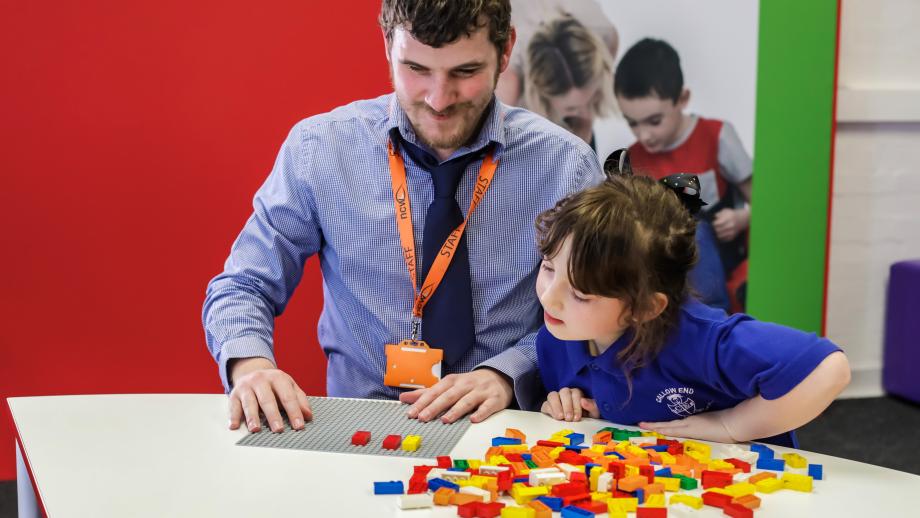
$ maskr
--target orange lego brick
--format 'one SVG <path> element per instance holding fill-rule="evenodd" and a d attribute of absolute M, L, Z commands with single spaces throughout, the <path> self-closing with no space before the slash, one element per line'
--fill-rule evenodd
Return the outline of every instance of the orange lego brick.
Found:
<path fill-rule="evenodd" d="M 763 472 L 750 476 L 747 480 L 748 483 L 755 484 L 759 481 L 769 478 L 776 478 L 776 474 L 771 472 Z"/>
<path fill-rule="evenodd" d="M 761 499 L 754 495 L 746 495 L 734 498 L 732 502 L 743 506 L 749 509 L 755 509 L 760 507 L 761 503 Z"/>
<path fill-rule="evenodd" d="M 522 443 L 526 443 L 526 435 L 519 430 L 512 428 L 507 428 L 504 435 L 507 438 L 520 439 Z"/>
<path fill-rule="evenodd" d="M 456 493 L 456 492 L 450 495 L 449 501 L 450 505 L 459 506 L 471 502 L 482 502 L 483 498 L 478 495 L 469 494 L 465 493 Z"/>
<path fill-rule="evenodd" d="M 538 500 L 533 500 L 527 503 L 527 505 L 535 510 L 534 518 L 552 518 L 553 512 L 551 508 L 544 503 Z"/>
<path fill-rule="evenodd" d="M 617 482 L 617 489 L 624 491 L 633 492 L 637 489 L 642 488 L 648 485 L 648 481 L 647 477 L 640 475 L 627 476 L 629 477 L 620 478 Z"/>
<path fill-rule="evenodd" d="M 457 492 L 450 488 L 445 487 L 441 487 L 434 493 L 433 497 L 435 505 L 444 506 L 449 505 L 451 496 Z"/>

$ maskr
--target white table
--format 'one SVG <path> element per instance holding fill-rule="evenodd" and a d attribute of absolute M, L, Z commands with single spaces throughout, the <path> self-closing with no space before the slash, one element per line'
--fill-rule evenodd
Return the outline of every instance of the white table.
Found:
<path fill-rule="evenodd" d="M 112 517 L 355 516 L 456 516 L 456 507 L 406 511 L 398 509 L 395 495 L 373 495 L 373 481 L 401 480 L 406 482 L 419 459 L 325 453 L 234 445 L 247 432 L 227 430 L 227 398 L 222 395 L 99 395 L 14 398 L 8 400 L 24 460 L 28 465 L 41 502 L 49 517 Z M 802 452 L 811 462 L 823 464 L 826 480 L 816 481 L 813 494 L 785 490 L 763 496 L 763 506 L 754 514 L 759 517 L 838 516 L 919 516 L 916 498 L 920 491 L 920 476 L 814 453 Z M 590 419 L 577 423 L 562 423 L 536 413 L 507 410 L 471 427 L 451 454 L 455 458 L 481 458 L 492 437 L 502 435 L 508 426 L 522 430 L 531 444 L 565 427 L 590 435 L 610 423 Z M 724 517 L 720 509 L 686 510 L 669 508 L 669 516 Z M 20 477 L 28 477 L 26 470 L 20 470 Z M 776 448 L 779 453 L 793 450 Z"/>

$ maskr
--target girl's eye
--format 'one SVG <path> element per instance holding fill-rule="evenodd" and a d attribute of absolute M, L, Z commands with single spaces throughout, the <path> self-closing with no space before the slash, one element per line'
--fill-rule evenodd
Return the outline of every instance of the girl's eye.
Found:
<path fill-rule="evenodd" d="M 588 302 L 590 299 L 584 296 L 580 295 L 576 292 L 572 291 L 572 295 L 575 300 L 579 302 Z"/>
<path fill-rule="evenodd" d="M 552 265 L 545 261 L 540 264 L 541 269 L 550 272 L 554 271 L 553 270 Z"/>

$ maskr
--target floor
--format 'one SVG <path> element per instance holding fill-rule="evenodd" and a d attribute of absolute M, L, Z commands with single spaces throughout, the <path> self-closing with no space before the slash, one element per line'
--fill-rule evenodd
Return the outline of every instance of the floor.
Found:
<path fill-rule="evenodd" d="M 836 401 L 821 416 L 798 431 L 801 449 L 873 464 L 920 475 L 920 448 L 916 448 L 916 438 L 920 428 L 920 405 L 891 397 L 849 399 Z M 17 514 L 16 505 L 16 481 L 0 481 L 0 518 L 15 518 Z"/>

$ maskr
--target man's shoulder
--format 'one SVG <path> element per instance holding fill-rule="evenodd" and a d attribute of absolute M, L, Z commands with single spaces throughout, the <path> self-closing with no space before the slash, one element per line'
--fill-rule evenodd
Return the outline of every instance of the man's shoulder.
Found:
<path fill-rule="evenodd" d="M 389 116 L 389 111 L 392 94 L 387 94 L 371 99 L 358 100 L 335 108 L 330 111 L 310 116 L 300 120 L 294 127 L 295 131 L 311 132 L 327 136 L 335 136 L 338 129 L 352 129 L 354 125 L 358 125 L 373 128 L 383 125 Z"/>
<path fill-rule="evenodd" d="M 507 147 L 512 148 L 516 147 L 545 149 L 556 151 L 563 151 L 587 157 L 594 157 L 595 153 L 588 144 L 574 134 L 541 116 L 526 109 L 502 104 L 504 115 L 504 128 Z"/>

